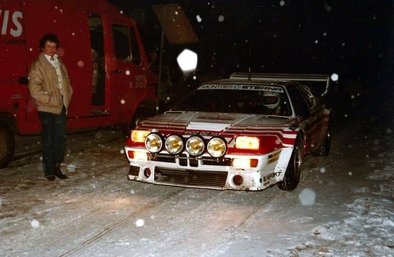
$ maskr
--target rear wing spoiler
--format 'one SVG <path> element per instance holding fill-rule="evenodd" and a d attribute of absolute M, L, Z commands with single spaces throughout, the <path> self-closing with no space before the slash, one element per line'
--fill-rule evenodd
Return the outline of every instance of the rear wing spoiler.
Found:
<path fill-rule="evenodd" d="M 330 80 L 330 76 L 326 74 L 298 74 L 276 73 L 255 73 L 239 72 L 235 72 L 230 75 L 230 79 L 244 80 L 265 81 L 297 81 L 302 82 L 306 85 L 311 87 L 320 86 L 324 86 L 324 92 L 319 95 L 324 96 L 328 91 Z"/>

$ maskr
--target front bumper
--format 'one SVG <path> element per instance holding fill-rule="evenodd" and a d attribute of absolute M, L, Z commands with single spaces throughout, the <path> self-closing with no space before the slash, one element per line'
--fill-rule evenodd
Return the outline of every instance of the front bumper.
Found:
<path fill-rule="evenodd" d="M 128 179 L 138 181 L 154 184 L 177 186 L 197 188 L 202 188 L 222 190 L 231 190 L 254 191 L 262 190 L 282 180 L 291 154 L 292 148 L 282 148 L 271 153 L 259 156 L 248 156 L 228 155 L 221 159 L 217 159 L 206 155 L 196 158 L 185 155 L 174 156 L 167 154 L 149 155 L 148 160 L 140 160 L 132 159 L 128 157 L 130 164 Z M 255 167 L 241 168 L 232 166 L 233 159 L 240 159 L 240 158 L 257 160 L 257 164 Z M 126 156 L 128 151 L 136 151 L 136 149 L 126 147 Z"/>

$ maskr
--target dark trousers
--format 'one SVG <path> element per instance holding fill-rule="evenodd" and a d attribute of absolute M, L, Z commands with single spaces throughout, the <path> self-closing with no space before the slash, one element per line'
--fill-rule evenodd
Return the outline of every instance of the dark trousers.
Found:
<path fill-rule="evenodd" d="M 55 174 L 55 170 L 56 164 L 60 164 L 64 160 L 65 150 L 66 123 L 66 113 L 65 106 L 60 114 L 56 114 L 45 112 L 38 112 L 41 121 L 42 127 L 42 146 L 43 168 L 45 176 L 51 176 Z"/>

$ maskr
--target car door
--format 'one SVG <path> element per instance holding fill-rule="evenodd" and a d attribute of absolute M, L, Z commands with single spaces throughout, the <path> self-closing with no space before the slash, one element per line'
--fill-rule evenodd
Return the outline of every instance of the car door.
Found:
<path fill-rule="evenodd" d="M 316 133 L 318 130 L 316 126 L 317 122 L 316 109 L 314 109 L 315 105 L 315 101 L 312 95 L 309 94 L 301 84 L 295 84 L 287 86 L 287 90 L 289 94 L 291 103 L 295 114 L 299 120 L 301 129 L 304 135 L 304 143 L 305 153 L 309 153 L 311 151 L 318 139 L 318 135 Z"/>
<path fill-rule="evenodd" d="M 302 84 L 298 84 L 298 89 L 305 100 L 307 106 L 309 111 L 309 116 L 306 122 L 310 141 L 310 151 L 316 150 L 320 145 L 323 133 L 324 115 L 322 106 L 318 104 L 317 99 L 308 87 Z"/>

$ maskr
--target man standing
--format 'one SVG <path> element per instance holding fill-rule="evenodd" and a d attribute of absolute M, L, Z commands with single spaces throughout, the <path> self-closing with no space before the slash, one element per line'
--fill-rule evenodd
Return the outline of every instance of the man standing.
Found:
<path fill-rule="evenodd" d="M 42 145 L 43 167 L 45 177 L 52 182 L 57 177 L 64 180 L 68 177 L 63 174 L 60 168 L 64 159 L 65 151 L 65 140 L 67 112 L 73 91 L 69 79 L 67 70 L 63 62 L 56 53 L 59 46 L 59 42 L 57 36 L 53 34 L 46 34 L 41 39 L 39 44 L 41 52 L 36 60 L 32 64 L 29 74 L 29 90 L 31 95 L 35 100 L 42 127 Z"/>

